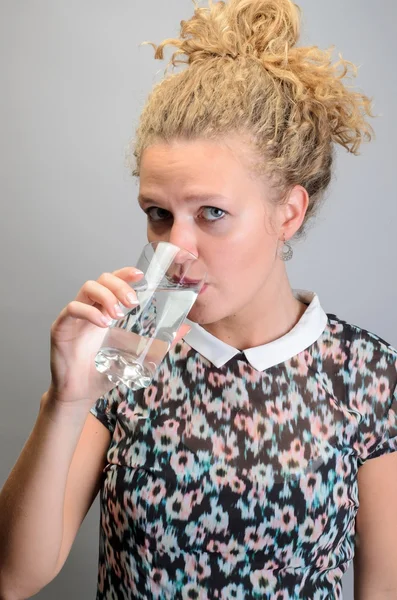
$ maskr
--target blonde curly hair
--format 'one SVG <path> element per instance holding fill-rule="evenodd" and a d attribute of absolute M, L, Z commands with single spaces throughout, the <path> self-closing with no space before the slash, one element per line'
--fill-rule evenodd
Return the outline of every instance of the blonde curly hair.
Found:
<path fill-rule="evenodd" d="M 256 174 L 266 174 L 273 183 L 277 194 L 277 202 L 283 202 L 292 186 L 300 184 L 307 190 L 310 199 L 304 222 L 295 237 L 303 236 L 308 221 L 316 212 L 331 180 L 335 142 L 357 156 L 362 141 L 371 141 L 374 133 L 365 116 L 372 116 L 372 100 L 348 86 L 343 80 L 357 75 L 357 66 L 339 56 L 339 62 L 332 62 L 332 49 L 320 50 L 317 46 L 297 47 L 300 31 L 300 8 L 290 0 L 249 0 L 209 1 L 208 7 L 201 7 L 193 0 L 195 11 L 190 20 L 181 21 L 180 38 L 167 39 L 157 46 L 151 42 L 143 42 L 154 46 L 156 59 L 163 59 L 166 45 L 177 47 L 166 70 L 172 65 L 185 64 L 189 67 L 167 76 L 153 88 L 144 106 L 130 151 L 133 157 L 132 174 L 139 177 L 143 150 L 157 141 L 169 142 L 174 139 L 221 139 L 228 135 L 242 134 L 252 145 L 256 162 L 252 166 Z"/>

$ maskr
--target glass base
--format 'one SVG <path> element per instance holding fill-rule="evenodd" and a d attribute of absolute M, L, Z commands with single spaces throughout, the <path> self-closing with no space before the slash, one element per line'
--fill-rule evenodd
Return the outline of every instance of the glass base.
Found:
<path fill-rule="evenodd" d="M 153 379 L 154 372 L 156 367 L 153 362 L 145 365 L 138 362 L 136 358 L 130 354 L 114 349 L 106 348 L 102 348 L 97 354 L 95 360 L 95 364 L 98 371 L 105 374 L 111 382 L 117 385 L 121 383 L 125 385 L 130 389 L 134 391 L 140 389 L 148 387 Z"/>

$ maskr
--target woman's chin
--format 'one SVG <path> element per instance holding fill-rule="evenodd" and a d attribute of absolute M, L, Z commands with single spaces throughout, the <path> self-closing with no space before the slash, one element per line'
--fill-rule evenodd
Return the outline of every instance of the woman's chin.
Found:
<path fill-rule="evenodd" d="M 206 298 L 208 291 L 204 293 L 204 296 L 199 295 L 188 314 L 187 317 L 190 320 L 201 325 L 212 323 L 217 321 L 224 317 L 224 315 L 220 315 L 217 309 L 217 304 L 212 301 L 208 302 Z"/>

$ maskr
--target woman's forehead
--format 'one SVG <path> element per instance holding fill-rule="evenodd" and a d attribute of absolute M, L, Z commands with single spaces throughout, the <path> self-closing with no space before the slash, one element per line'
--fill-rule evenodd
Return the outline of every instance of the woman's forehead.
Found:
<path fill-rule="evenodd" d="M 186 188 L 186 195 L 192 195 L 222 193 L 229 197 L 231 188 L 235 187 L 239 182 L 244 185 L 248 185 L 248 180 L 252 180 L 253 174 L 246 159 L 247 148 L 242 144 L 240 148 L 236 145 L 232 146 L 216 142 L 204 140 L 171 143 L 157 143 L 145 149 L 142 158 L 140 174 L 140 181 L 141 187 L 174 186 Z M 141 191 L 142 195 L 147 195 L 145 191 Z"/>

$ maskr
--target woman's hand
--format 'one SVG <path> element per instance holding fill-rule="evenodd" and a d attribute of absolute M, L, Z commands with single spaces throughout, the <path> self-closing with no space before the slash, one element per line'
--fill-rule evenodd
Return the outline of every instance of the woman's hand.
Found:
<path fill-rule="evenodd" d="M 114 383 L 95 368 L 95 357 L 106 334 L 106 329 L 111 319 L 118 319 L 125 315 L 117 313 L 117 307 L 120 301 L 124 306 L 132 308 L 138 304 L 136 294 L 128 282 L 138 282 L 144 274 L 134 268 L 126 267 L 111 273 L 104 273 L 95 281 L 90 279 L 82 286 L 75 299 L 64 308 L 51 326 L 51 369 L 52 381 L 48 392 L 54 400 L 66 403 L 81 401 L 90 406 L 100 397 L 115 387 Z M 191 328 L 184 323 L 178 331 L 171 347 L 175 345 Z"/>

